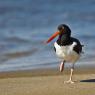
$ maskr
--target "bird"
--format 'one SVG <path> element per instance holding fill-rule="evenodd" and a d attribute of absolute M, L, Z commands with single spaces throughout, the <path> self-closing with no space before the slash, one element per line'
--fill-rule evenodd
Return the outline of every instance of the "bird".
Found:
<path fill-rule="evenodd" d="M 56 42 L 54 42 L 54 49 L 56 54 L 61 61 L 59 68 L 59 69 L 61 73 L 64 69 L 64 64 L 67 63 L 71 63 L 70 76 L 69 80 L 68 81 L 64 81 L 64 83 L 71 83 L 71 84 L 76 82 L 74 80 L 73 82 L 72 75 L 73 77 L 74 67 L 75 63 L 79 60 L 82 53 L 82 49 L 83 45 L 81 45 L 80 41 L 76 38 L 71 36 L 71 31 L 70 27 L 66 24 L 61 24 L 59 25 L 58 26 L 57 31 L 47 40 L 46 41 L 47 44 L 51 42 L 54 38 L 58 36 L 58 38 Z"/>

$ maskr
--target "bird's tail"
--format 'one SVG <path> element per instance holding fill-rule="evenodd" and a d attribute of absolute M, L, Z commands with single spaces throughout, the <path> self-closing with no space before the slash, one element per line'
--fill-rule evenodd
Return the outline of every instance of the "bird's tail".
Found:
<path fill-rule="evenodd" d="M 82 48 L 82 52 L 80 53 L 84 54 L 84 52 Z M 82 47 L 83 48 L 84 46 L 85 45 L 81 45 Z"/>

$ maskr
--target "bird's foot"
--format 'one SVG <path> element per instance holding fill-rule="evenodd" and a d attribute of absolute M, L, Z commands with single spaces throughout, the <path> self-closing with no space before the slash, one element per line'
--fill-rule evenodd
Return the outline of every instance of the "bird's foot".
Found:
<path fill-rule="evenodd" d="M 69 81 L 64 81 L 65 85 L 67 83 L 74 84 L 75 82 L 71 80 L 67 80 Z"/>

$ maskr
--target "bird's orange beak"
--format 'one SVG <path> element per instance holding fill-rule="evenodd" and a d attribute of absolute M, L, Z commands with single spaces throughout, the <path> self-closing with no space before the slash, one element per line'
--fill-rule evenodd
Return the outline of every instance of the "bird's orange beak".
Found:
<path fill-rule="evenodd" d="M 51 42 L 55 37 L 59 35 L 60 32 L 58 31 L 54 33 L 46 42 L 47 43 Z"/>

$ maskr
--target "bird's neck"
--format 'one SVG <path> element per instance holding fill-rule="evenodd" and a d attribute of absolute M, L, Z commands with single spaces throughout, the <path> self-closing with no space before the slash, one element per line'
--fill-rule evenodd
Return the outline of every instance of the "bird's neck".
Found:
<path fill-rule="evenodd" d="M 64 45 L 69 45 L 71 40 L 70 41 L 71 37 L 69 34 L 62 34 L 60 35 L 59 36 L 59 37 L 57 41 L 58 44 L 62 46 L 62 45 L 66 46 Z"/>

